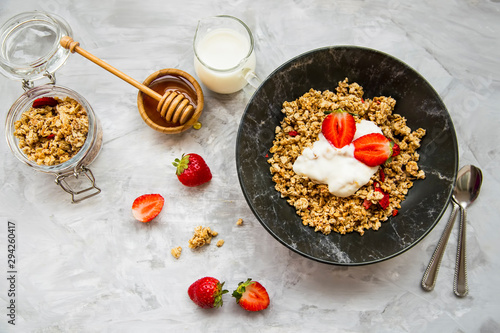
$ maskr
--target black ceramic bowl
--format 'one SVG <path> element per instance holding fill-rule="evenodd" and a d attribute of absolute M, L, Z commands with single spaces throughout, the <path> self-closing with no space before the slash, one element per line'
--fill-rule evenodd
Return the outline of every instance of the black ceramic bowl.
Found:
<path fill-rule="evenodd" d="M 242 117 L 237 138 L 236 159 L 239 181 L 245 197 L 254 214 L 269 233 L 290 249 L 308 258 L 324 263 L 342 265 L 359 265 L 375 263 L 394 257 L 412 247 L 427 235 L 441 218 L 451 197 L 458 165 L 458 150 L 456 137 L 452 121 L 440 97 L 426 80 L 406 64 L 391 56 L 375 50 L 351 46 L 338 46 L 318 49 L 305 53 L 287 62 L 274 71 L 261 85 L 250 100 Z M 365 97 L 390 96 L 397 100 L 394 112 L 406 117 L 408 126 L 413 129 L 424 128 L 428 132 L 421 142 L 419 167 L 426 172 L 426 178 L 415 182 L 401 206 L 398 215 L 383 223 L 378 231 L 368 230 L 362 237 L 357 233 L 342 235 L 334 233 L 327 235 L 315 232 L 313 228 L 303 225 L 294 208 L 287 203 L 274 188 L 266 156 L 273 143 L 275 128 L 285 116 L 281 112 L 283 101 L 293 101 L 312 88 L 318 90 L 332 90 L 346 78 L 363 86 Z"/>

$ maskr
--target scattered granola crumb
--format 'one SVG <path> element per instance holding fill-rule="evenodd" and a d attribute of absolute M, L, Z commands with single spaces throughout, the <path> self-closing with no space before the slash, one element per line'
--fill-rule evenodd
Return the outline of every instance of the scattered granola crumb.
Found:
<path fill-rule="evenodd" d="M 236 223 L 238 226 L 244 225 L 243 224 L 243 219 L 239 218 Z"/>
<path fill-rule="evenodd" d="M 189 247 L 193 249 L 195 249 L 205 245 L 210 244 L 212 237 L 214 237 L 218 235 L 219 234 L 215 231 L 211 230 L 210 227 L 206 227 L 198 226 L 194 229 L 194 233 L 193 237 L 189 240 Z"/>
<path fill-rule="evenodd" d="M 216 244 L 218 248 L 219 247 L 220 247 L 224 245 L 225 241 L 223 239 L 219 239 L 221 240 L 218 240 Z"/>
<path fill-rule="evenodd" d="M 174 258 L 179 259 L 180 256 L 182 251 L 182 247 L 180 246 L 176 246 L 178 247 L 175 247 L 171 249 L 171 253 Z"/>

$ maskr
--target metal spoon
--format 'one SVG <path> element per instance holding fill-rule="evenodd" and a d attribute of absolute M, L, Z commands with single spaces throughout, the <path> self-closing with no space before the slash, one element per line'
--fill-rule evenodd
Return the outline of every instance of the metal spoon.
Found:
<path fill-rule="evenodd" d="M 461 217 L 457 256 L 454 284 L 454 291 L 457 296 L 462 297 L 466 296 L 468 293 L 468 289 L 466 267 L 466 208 L 478 197 L 482 181 L 482 173 L 480 169 L 474 166 L 471 165 L 464 167 L 458 172 L 457 179 L 457 183 L 454 190 L 453 199 L 461 206 Z"/>
<path fill-rule="evenodd" d="M 459 207 L 458 203 L 455 198 L 456 193 L 464 191 L 463 187 L 468 179 L 470 175 L 471 168 L 478 169 L 472 166 L 468 165 L 460 169 L 457 175 L 457 180 L 451 203 L 453 207 L 453 209 L 444 231 L 433 254 L 423 277 L 421 285 L 424 290 L 428 291 L 432 291 L 435 285 L 439 269 L 445 250 L 448 240 L 454 225 L 455 220 Z M 477 192 L 473 200 L 478 196 L 479 188 Z M 459 182 L 460 184 L 460 190 L 458 190 Z"/>
<path fill-rule="evenodd" d="M 445 250 L 450 235 L 454 225 L 455 220 L 459 207 L 457 203 L 453 200 L 449 202 L 451 202 L 453 209 L 446 225 L 443 233 L 431 258 L 427 268 L 423 276 L 421 284 L 422 288 L 427 291 L 432 291 L 435 285 L 439 269 Z"/>

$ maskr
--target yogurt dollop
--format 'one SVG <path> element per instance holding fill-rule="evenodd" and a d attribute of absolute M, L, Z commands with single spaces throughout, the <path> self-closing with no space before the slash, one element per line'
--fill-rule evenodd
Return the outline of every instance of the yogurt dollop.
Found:
<path fill-rule="evenodd" d="M 328 185 L 329 192 L 339 197 L 347 197 L 353 195 L 359 188 L 368 183 L 370 179 L 377 171 L 379 167 L 370 167 L 354 158 L 354 146 L 352 143 L 339 149 L 329 143 L 325 137 L 320 132 L 319 140 L 314 143 L 312 147 L 305 148 L 303 152 L 296 160 L 293 166 L 294 173 L 307 177 L 312 181 L 316 183 Z M 356 124 L 356 131 L 353 141 L 361 136 L 372 133 L 382 133 L 381 129 L 373 122 L 366 120 L 361 120 L 361 122 Z"/>

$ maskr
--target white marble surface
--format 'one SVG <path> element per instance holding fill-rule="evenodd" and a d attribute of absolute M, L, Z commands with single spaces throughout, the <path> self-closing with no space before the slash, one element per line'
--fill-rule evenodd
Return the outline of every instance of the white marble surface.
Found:
<path fill-rule="evenodd" d="M 50 175 L 34 172 L 14 159 L 4 139 L 0 146 L 0 235 L 2 270 L 0 288 L 0 332 L 309 332 L 500 332 L 500 273 L 499 212 L 500 179 L 495 171 L 500 161 L 500 150 L 496 140 L 500 119 L 497 102 L 500 98 L 500 4 L 499 0 L 437 1 L 292 1 L 160 1 L 123 1 L 1 0 L 0 9 L 1 22 L 18 13 L 37 9 L 55 13 L 67 19 L 83 47 L 140 81 L 155 70 L 173 66 L 194 74 L 191 44 L 197 20 L 208 15 L 231 14 L 245 21 L 255 34 L 258 63 L 257 74 L 264 78 L 286 60 L 308 50 L 329 45 L 362 45 L 397 56 L 421 73 L 442 97 L 454 121 L 460 149 L 460 165 L 474 164 L 483 168 L 484 182 L 480 197 L 470 209 L 467 240 L 470 295 L 460 300 L 452 292 L 458 229 L 456 224 L 446 252 L 434 292 L 424 292 L 420 286 L 421 278 L 450 213 L 449 209 L 434 230 L 414 248 L 395 258 L 379 264 L 349 268 L 316 263 L 291 252 L 272 238 L 255 218 L 245 202 L 238 183 L 235 162 L 235 146 L 238 123 L 250 96 L 245 91 L 224 97 L 205 91 L 205 109 L 201 119 L 204 127 L 174 136 L 161 135 L 144 125 L 136 109 L 136 90 L 78 55 L 72 55 L 64 67 L 57 72 L 57 84 L 75 89 L 90 102 L 102 123 L 105 137 L 101 154 L 91 167 L 103 192 L 98 196 L 79 204 L 70 204 L 68 195 L 58 188 Z M 198 308 L 186 296 L 190 282 L 207 275 L 223 279 L 230 290 L 247 277 L 261 280 L 271 296 L 271 307 L 262 313 L 248 313 L 238 308 L 227 294 L 223 308 L 210 312 Z M 204 155 L 215 176 L 209 185 L 193 189 L 184 188 L 175 177 L 171 161 L 186 151 Z M 17 223 L 17 249 L 16 326 L 7 324 L 7 220 Z M 135 196 L 155 192 L 163 194 L 167 203 L 156 221 L 147 225 L 134 221 L 130 209 Z M 191 251 L 186 245 L 196 225 L 210 225 L 226 242 L 222 248 L 210 245 L 200 251 Z M 0 112 L 3 118 L 22 91 L 21 84 L 0 76 Z M 185 249 L 179 261 L 170 256 L 170 249 L 180 244 Z M 244 227 L 235 226 L 237 218 L 244 218 Z"/>

